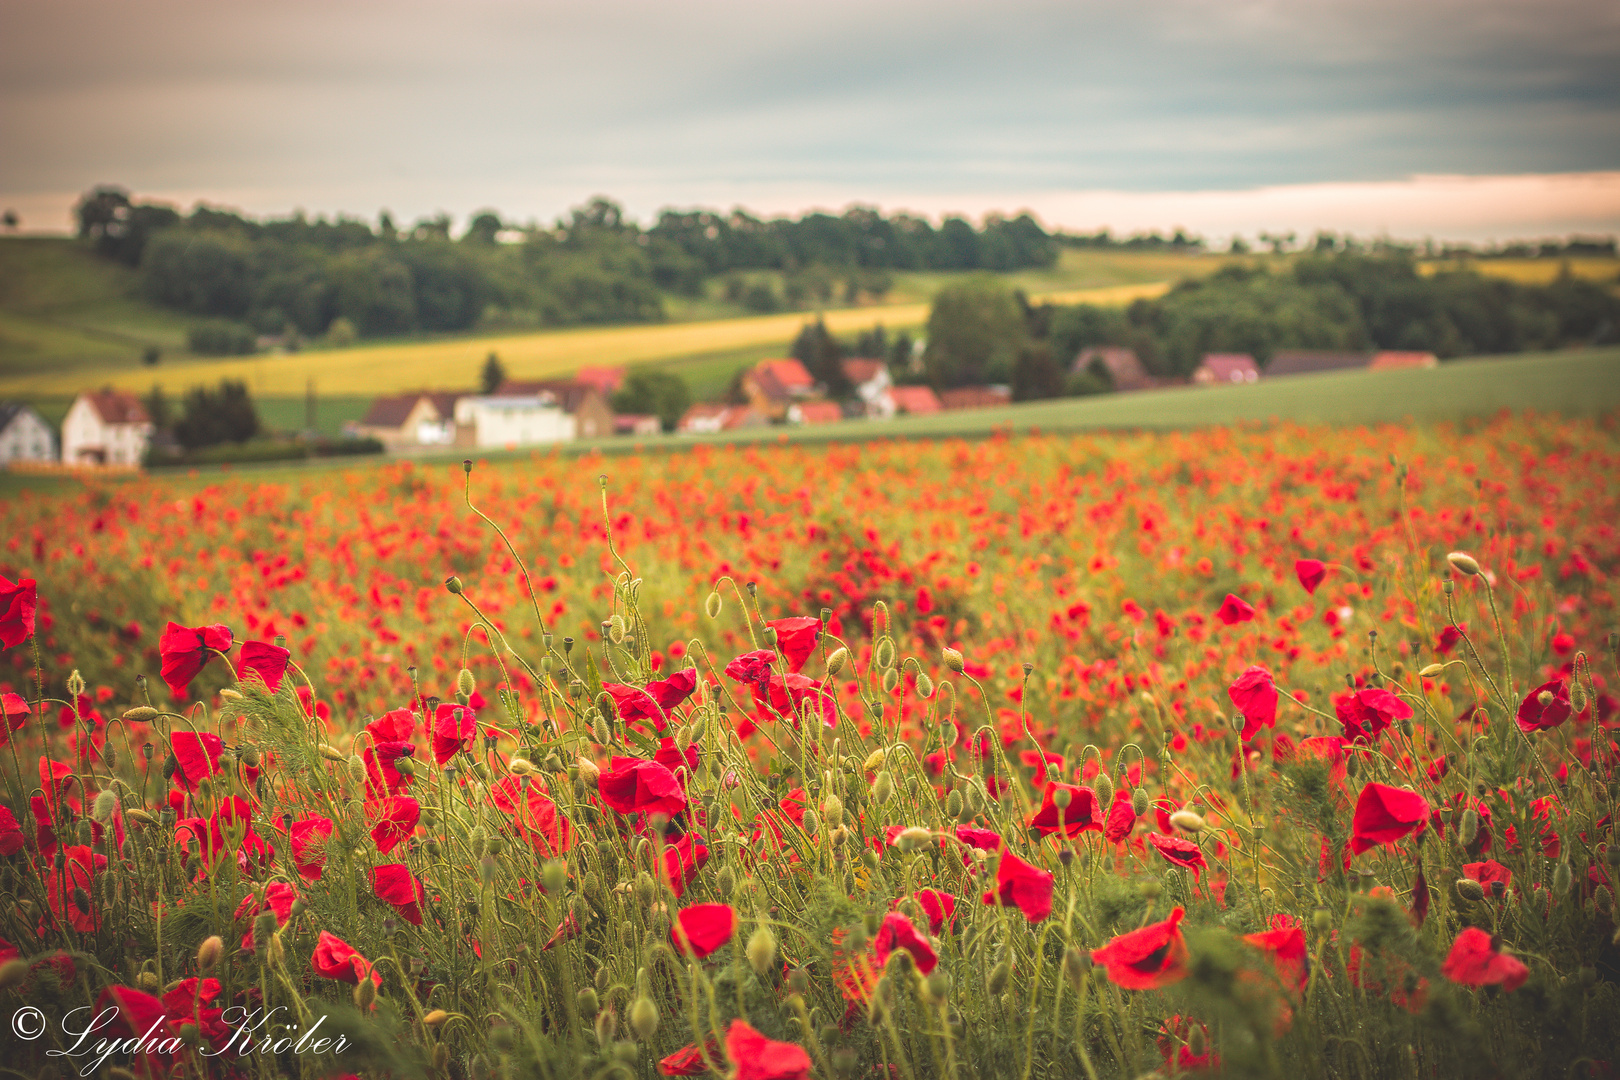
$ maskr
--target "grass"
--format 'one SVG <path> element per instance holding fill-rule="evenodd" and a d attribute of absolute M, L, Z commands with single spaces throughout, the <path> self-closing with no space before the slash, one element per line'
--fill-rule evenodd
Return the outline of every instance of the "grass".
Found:
<path fill-rule="evenodd" d="M 1500 278 L 1527 285 L 1545 285 L 1555 280 L 1566 268 L 1573 277 L 1591 281 L 1620 283 L 1620 259 L 1593 257 L 1564 258 L 1435 260 L 1421 264 L 1423 273 L 1432 274 L 1447 270 L 1472 270 L 1484 276 Z"/>

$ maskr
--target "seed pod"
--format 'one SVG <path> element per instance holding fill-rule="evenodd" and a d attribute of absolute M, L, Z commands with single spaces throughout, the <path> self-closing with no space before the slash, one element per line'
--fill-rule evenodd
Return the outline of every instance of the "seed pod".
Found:
<path fill-rule="evenodd" d="M 657 1031 L 659 1021 L 658 1010 L 649 998 L 643 996 L 637 998 L 630 1010 L 629 1025 L 641 1042 L 648 1042 Z"/>
<path fill-rule="evenodd" d="M 463 587 L 459 577 L 453 575 L 445 580 L 445 588 L 453 595 L 461 595 L 463 591 Z"/>
<path fill-rule="evenodd" d="M 1112 804 L 1114 796 L 1114 785 L 1109 773 L 1104 771 L 1098 773 L 1093 782 L 1094 791 L 1099 809 L 1105 812 Z"/>
<path fill-rule="evenodd" d="M 1454 551 L 1445 556 L 1452 567 L 1461 573 L 1471 576 L 1476 576 L 1481 573 L 1481 569 L 1476 559 L 1472 556 L 1464 552 Z"/>
<path fill-rule="evenodd" d="M 748 961 L 758 975 L 763 978 L 770 970 L 775 960 L 777 948 L 776 939 L 770 928 L 762 924 L 753 933 L 746 944 L 745 951 Z"/>

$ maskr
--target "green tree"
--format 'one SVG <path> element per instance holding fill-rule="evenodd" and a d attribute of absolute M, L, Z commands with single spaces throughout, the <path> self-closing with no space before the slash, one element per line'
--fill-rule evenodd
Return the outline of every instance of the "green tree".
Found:
<path fill-rule="evenodd" d="M 1014 361 L 1026 343 L 1027 333 L 1024 314 L 1012 290 L 994 277 L 980 276 L 941 289 L 934 301 L 928 323 L 924 365 L 929 382 L 937 389 L 990 382 L 1005 382 L 1011 379 Z"/>
<path fill-rule="evenodd" d="M 480 387 L 483 394 L 488 395 L 494 394 L 507 379 L 507 371 L 495 351 L 489 351 L 480 373 Z"/>
<path fill-rule="evenodd" d="M 222 380 L 217 390 L 206 387 L 192 387 L 184 399 L 184 414 L 173 428 L 180 445 L 189 450 L 231 442 L 242 443 L 260 433 L 262 425 L 245 384 L 234 380 Z"/>
<path fill-rule="evenodd" d="M 1039 400 L 1063 396 L 1065 389 L 1065 376 L 1063 368 L 1054 357 L 1052 347 L 1044 342 L 1030 342 L 1021 349 L 1014 364 L 1012 375 L 1012 394 L 1015 401 Z"/>
<path fill-rule="evenodd" d="M 789 354 L 800 361 L 818 383 L 822 384 L 828 397 L 840 400 L 853 395 L 853 387 L 843 370 L 842 364 L 845 354 L 843 346 L 829 331 L 823 319 L 819 318 L 814 322 L 805 324 L 790 348 Z"/>
<path fill-rule="evenodd" d="M 614 396 L 612 403 L 615 411 L 632 414 L 657 415 L 664 432 L 673 432 L 680 419 L 691 405 L 691 391 L 685 379 L 672 372 L 653 370 L 631 372 L 623 386 Z"/>

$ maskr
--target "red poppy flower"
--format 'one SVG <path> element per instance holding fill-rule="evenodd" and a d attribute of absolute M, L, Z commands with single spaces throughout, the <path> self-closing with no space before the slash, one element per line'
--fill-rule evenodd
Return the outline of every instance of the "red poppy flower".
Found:
<path fill-rule="evenodd" d="M 229 652 L 233 642 L 233 633 L 228 627 L 216 624 L 193 628 L 181 626 L 171 621 L 167 625 L 160 639 L 161 674 L 176 699 L 184 698 L 190 683 L 215 654 Z"/>
<path fill-rule="evenodd" d="M 583 928 L 573 913 L 569 911 L 563 918 L 558 927 L 542 947 L 542 951 L 548 951 L 562 942 L 576 938 L 583 933 Z"/>
<path fill-rule="evenodd" d="M 957 896 L 933 889 L 922 889 L 915 892 L 914 897 L 929 919 L 930 933 L 938 936 L 947 925 L 953 925 L 956 918 Z"/>
<path fill-rule="evenodd" d="M 1116 790 L 1114 801 L 1107 813 L 1104 826 L 1104 838 L 1111 843 L 1118 843 L 1129 837 L 1137 821 L 1130 792 L 1122 788 Z"/>
<path fill-rule="evenodd" d="M 1380 845 L 1391 844 L 1409 835 L 1421 832 L 1429 820 L 1431 808 L 1427 801 L 1418 793 L 1370 781 L 1361 791 L 1354 811 L 1350 848 L 1357 855 Z"/>
<path fill-rule="evenodd" d="M 835 699 L 821 681 L 812 679 L 802 674 L 791 673 L 785 676 L 772 675 L 762 684 L 751 684 L 750 688 L 757 704 L 766 705 L 778 715 L 793 717 L 796 725 L 799 715 L 812 716 L 819 712 L 824 723 L 830 728 L 835 728 L 837 723 Z"/>
<path fill-rule="evenodd" d="M 729 942 L 735 933 L 737 922 L 736 912 L 729 904 L 709 903 L 689 906 L 680 910 L 676 917 L 676 923 L 671 932 L 672 940 L 678 952 L 699 959 L 706 957 Z"/>
<path fill-rule="evenodd" d="M 162 1000 L 170 1026 L 177 1031 L 187 1024 L 195 1025 L 204 1039 L 218 1051 L 229 1045 L 232 1029 L 222 1022 L 223 1009 L 206 1007 L 220 994 L 222 987 L 218 979 L 194 977 L 181 981 L 163 995 Z"/>
<path fill-rule="evenodd" d="M 1266 953 L 1272 963 L 1283 986 L 1302 995 L 1309 979 L 1309 960 L 1305 936 L 1301 922 L 1279 912 L 1271 918 L 1271 929 L 1243 936 L 1243 940 Z"/>
<path fill-rule="evenodd" d="M 1553 729 L 1565 723 L 1574 712 L 1567 690 L 1561 680 L 1554 680 L 1532 689 L 1521 703 L 1517 711 L 1516 720 L 1521 731 L 1528 733 Z M 1543 694 L 1549 695 L 1545 704 L 1540 700 Z"/>
<path fill-rule="evenodd" d="M 1201 871 L 1208 869 L 1202 849 L 1193 841 L 1173 835 L 1149 834 L 1147 840 L 1166 860 L 1175 865 L 1192 871 L 1196 883 L 1199 879 Z"/>
<path fill-rule="evenodd" d="M 255 641 L 249 641 L 243 644 L 238 661 L 238 680 L 244 679 L 249 672 L 256 673 L 269 691 L 274 692 L 279 690 L 290 662 L 290 652 L 286 649 L 270 643 Z"/>
<path fill-rule="evenodd" d="M 293 863 L 300 876 L 311 881 L 320 880 L 327 857 L 325 848 L 333 832 L 335 822 L 323 816 L 311 815 L 290 824 L 287 829 Z"/>
<path fill-rule="evenodd" d="M 17 820 L 9 808 L 0 806 L 0 856 L 9 856 L 17 854 L 25 845 L 25 838 Z"/>
<path fill-rule="evenodd" d="M 4 722 L 0 724 L 0 748 L 8 744 L 11 732 L 21 729 L 31 712 L 30 705 L 20 696 L 11 692 L 0 693 L 0 713 Z"/>
<path fill-rule="evenodd" d="M 407 743 L 413 741 L 416 732 L 417 716 L 411 709 L 401 708 L 388 711 L 365 725 L 365 729 L 375 743 Z"/>
<path fill-rule="evenodd" d="M 375 894 L 381 899 L 395 907 L 402 917 L 414 925 L 421 926 L 423 921 L 420 905 L 426 899 L 424 887 L 404 864 L 385 864 L 373 868 L 371 875 Z"/>
<path fill-rule="evenodd" d="M 292 907 L 298 898 L 296 890 L 287 882 L 271 882 L 265 889 L 263 894 L 249 892 L 236 909 L 233 918 L 237 920 L 267 912 L 273 913 L 278 927 L 284 926 L 291 917 Z M 256 945 L 251 924 L 241 941 L 241 948 L 245 951 L 252 951 Z"/>
<path fill-rule="evenodd" d="M 311 958 L 312 969 L 322 977 L 357 986 L 361 980 L 369 978 L 376 986 L 381 986 L 381 978 L 369 961 L 341 939 L 324 930 L 319 935 L 317 944 Z"/>
<path fill-rule="evenodd" d="M 709 858 L 709 850 L 702 840 L 693 833 L 689 832 L 673 843 L 665 845 L 659 865 L 661 877 L 669 887 L 674 896 L 679 899 Z"/>
<path fill-rule="evenodd" d="M 1241 735 L 1244 741 L 1250 740 L 1264 727 L 1275 727 L 1277 717 L 1279 694 L 1271 673 L 1263 666 L 1250 666 L 1229 688 L 1227 693 L 1246 721 Z"/>
<path fill-rule="evenodd" d="M 1010 851 L 1004 851 L 1001 856 L 994 889 L 984 894 L 982 902 L 988 905 L 1017 906 L 1029 922 L 1040 922 L 1049 916 L 1051 910 L 1054 876 L 1024 861 Z"/>
<path fill-rule="evenodd" d="M 1500 897 L 1512 883 L 1513 873 L 1511 869 L 1493 860 L 1463 864 L 1462 868 L 1464 876 L 1480 883 L 1488 895 Z"/>
<path fill-rule="evenodd" d="M 658 1064 L 661 1075 L 669 1077 L 701 1076 L 711 1071 L 705 1061 L 705 1051 L 709 1061 L 722 1064 L 718 1042 L 710 1039 L 701 1050 L 697 1044 L 689 1044 L 661 1059 Z"/>
<path fill-rule="evenodd" d="M 476 714 L 469 708 L 458 704 L 440 703 L 435 711 L 431 729 L 432 749 L 436 764 L 443 768 L 459 751 L 472 749 L 477 736 Z"/>
<path fill-rule="evenodd" d="M 1253 607 L 1235 595 L 1228 593 L 1216 613 L 1216 617 L 1224 624 L 1229 626 L 1241 622 L 1252 621 L 1256 615 Z"/>
<path fill-rule="evenodd" d="M 1313 559 L 1298 559 L 1295 563 L 1295 570 L 1296 576 L 1302 586 L 1312 596 L 1325 577 L 1326 567 L 1323 562 Z"/>
<path fill-rule="evenodd" d="M 1476 988 L 1498 984 L 1504 992 L 1511 992 L 1522 986 L 1529 976 L 1528 967 L 1516 958 L 1502 953 L 1498 950 L 1496 940 L 1483 930 L 1469 926 L 1459 934 L 1442 966 L 1442 973 L 1454 982 Z"/>
<path fill-rule="evenodd" d="M 1168 919 L 1116 937 L 1091 954 L 1093 962 L 1105 967 L 1108 977 L 1117 985 L 1125 989 L 1157 989 L 1177 982 L 1188 974 L 1189 953 L 1178 925 L 1184 915 L 1184 909 L 1178 906 L 1172 910 Z"/>
<path fill-rule="evenodd" d="M 1436 641 L 1435 650 L 1441 655 L 1446 655 L 1461 641 L 1466 631 L 1466 624 L 1462 625 L 1447 625 L 1441 631 Z"/>
<path fill-rule="evenodd" d="M 1156 1045 L 1167 1068 L 1172 1074 L 1214 1071 L 1220 1069 L 1220 1058 L 1208 1045 L 1209 1035 L 1207 1025 L 1176 1014 L 1166 1019 L 1160 1026 Z M 1196 1055 L 1189 1044 L 1195 1030 L 1205 1042 L 1205 1052 Z"/>
<path fill-rule="evenodd" d="M 378 818 L 370 833 L 380 853 L 386 854 L 413 835 L 420 817 L 420 808 L 417 800 L 408 796 L 391 796 L 378 803 L 372 803 L 371 808 Z"/>
<path fill-rule="evenodd" d="M 126 986 L 114 986 L 104 989 L 98 997 L 94 1015 L 99 1016 L 111 1009 L 113 1015 L 105 1028 L 100 1030 L 99 1034 L 111 1038 L 137 1038 L 150 1035 L 150 1040 L 142 1043 L 143 1049 L 176 1038 L 176 1034 L 169 1026 L 168 1013 L 161 1000 L 143 992 Z"/>
<path fill-rule="evenodd" d="M 1002 836 L 994 831 L 965 825 L 958 825 L 955 829 L 955 834 L 958 840 L 972 848 L 993 852 L 1001 851 L 1006 846 Z"/>
<path fill-rule="evenodd" d="M 795 1044 L 770 1040 L 739 1018 L 732 1021 L 726 1035 L 726 1051 L 736 1068 L 736 1080 L 809 1080 L 812 1061 L 803 1048 Z"/>
<path fill-rule="evenodd" d="M 555 802 L 549 798 L 544 783 L 532 776 L 526 786 L 520 777 L 506 776 L 491 788 L 490 802 L 512 819 L 512 828 L 543 857 L 561 856 L 573 848 L 575 836 L 573 824 L 561 814 Z"/>
<path fill-rule="evenodd" d="M 799 673 L 819 642 L 822 626 L 819 618 L 805 617 L 790 617 L 768 621 L 766 625 L 776 630 L 776 643 L 788 665 L 790 672 Z"/>
<path fill-rule="evenodd" d="M 1028 825 L 1046 837 L 1058 832 L 1072 840 L 1087 831 L 1101 832 L 1103 828 L 1100 809 L 1095 793 L 1091 788 L 1053 781 L 1045 786 L 1042 804 L 1029 820 Z M 1061 791 L 1068 792 L 1071 800 L 1066 808 L 1058 808 L 1055 795 Z"/>
<path fill-rule="evenodd" d="M 598 788 L 604 802 L 621 814 L 660 813 L 673 817 L 686 808 L 687 798 L 678 780 L 664 765 L 643 759 L 614 756 L 611 761 L 612 769 L 599 775 Z"/>
<path fill-rule="evenodd" d="M 37 598 L 37 585 L 35 579 L 21 578 L 15 583 L 0 574 L 0 644 L 7 648 L 15 647 L 35 633 Z"/>
<path fill-rule="evenodd" d="M 365 748 L 361 756 L 367 772 L 366 793 L 367 799 L 378 799 L 398 793 L 413 783 L 414 775 L 407 775 L 399 770 L 398 763 L 402 758 L 414 758 L 416 746 L 408 742 L 377 742 Z"/>
<path fill-rule="evenodd" d="M 667 726 L 670 712 L 686 700 L 695 692 L 697 671 L 689 668 L 676 672 L 667 679 L 651 682 L 644 687 L 636 687 L 613 683 L 604 683 L 603 688 L 613 699 L 618 716 L 625 721 L 650 721 L 660 732 Z"/>
<path fill-rule="evenodd" d="M 778 657 L 772 650 L 761 650 L 753 651 L 740 655 L 728 663 L 724 670 L 724 674 L 733 679 L 751 686 L 763 684 L 770 677 L 771 669 Z"/>
<path fill-rule="evenodd" d="M 663 765 L 674 773 L 684 765 L 688 779 L 696 770 L 700 754 L 696 745 L 689 745 L 684 754 L 680 751 L 673 737 L 666 737 L 660 740 L 659 748 L 655 754 L 653 760 Z"/>
<path fill-rule="evenodd" d="M 219 772 L 218 762 L 225 745 L 220 737 L 212 734 L 187 731 L 177 731 L 170 737 L 175 761 L 174 782 L 188 792 L 195 792 L 201 780 L 214 776 Z"/>
<path fill-rule="evenodd" d="M 1412 707 L 1394 694 L 1386 690 L 1369 688 L 1338 697 L 1334 703 L 1336 717 L 1343 726 L 1343 738 L 1349 742 L 1358 739 L 1374 743 L 1395 721 L 1409 719 L 1414 715 Z"/>
<path fill-rule="evenodd" d="M 94 903 L 92 885 L 94 876 L 106 866 L 107 858 L 83 845 L 62 847 L 62 866 L 44 866 L 40 872 L 45 881 L 48 904 L 53 914 L 60 919 L 64 918 L 77 930 L 83 933 L 94 933 L 101 925 L 101 906 Z"/>
<path fill-rule="evenodd" d="M 907 917 L 897 912 L 892 912 L 886 915 L 873 942 L 873 946 L 878 966 L 884 965 L 891 953 L 898 949 L 908 952 L 922 975 L 931 974 L 938 963 L 938 957 L 931 942 L 921 934 Z"/>

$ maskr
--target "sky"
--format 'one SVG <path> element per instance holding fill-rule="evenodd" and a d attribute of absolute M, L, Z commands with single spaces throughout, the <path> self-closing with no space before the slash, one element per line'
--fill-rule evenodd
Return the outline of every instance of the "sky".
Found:
<path fill-rule="evenodd" d="M 187 207 L 200 200 L 260 215 L 343 213 L 373 219 L 384 207 L 403 223 L 444 210 L 460 221 L 489 206 L 511 221 L 548 220 L 601 193 L 647 222 L 664 206 L 746 207 L 770 215 L 859 203 L 936 215 L 1031 209 L 1051 227 L 1122 232 L 1185 227 L 1211 237 L 1314 229 L 1462 240 L 1620 232 L 1620 5 L 1610 0 L 998 0 L 820 0 L 812 5 L 731 0 L 599 0 L 567 3 L 495 0 L 0 0 L 0 205 L 17 209 L 29 229 L 66 229 L 77 194 L 106 181 Z"/>

